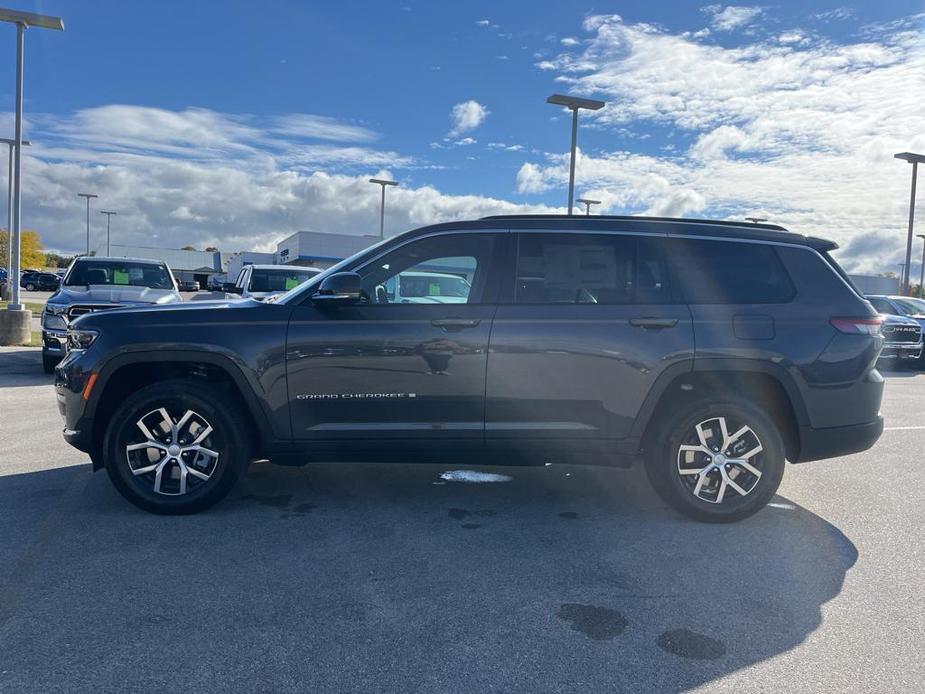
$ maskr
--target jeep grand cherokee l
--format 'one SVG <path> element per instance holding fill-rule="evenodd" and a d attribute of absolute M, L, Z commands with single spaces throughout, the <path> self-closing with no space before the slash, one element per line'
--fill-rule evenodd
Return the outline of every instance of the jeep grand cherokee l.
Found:
<path fill-rule="evenodd" d="M 209 507 L 227 494 L 253 458 L 285 464 L 338 460 L 535 463 L 556 462 L 626 466 L 642 456 L 649 479 L 666 503 L 692 518 L 713 522 L 739 520 L 763 508 L 778 488 L 786 460 L 797 463 L 864 450 L 877 441 L 883 426 L 879 411 L 884 381 L 874 366 L 881 349 L 880 318 L 829 255 L 835 244 L 768 225 L 631 217 L 511 216 L 433 225 L 387 239 L 325 271 L 271 303 L 250 300 L 112 310 L 79 317 L 68 332 L 70 352 L 56 370 L 56 391 L 68 442 L 89 453 L 96 469 L 105 467 L 115 486 L 130 502 L 155 513 L 189 513 Z M 465 303 L 393 303 L 385 288 L 400 273 L 450 273 L 468 283 Z"/>

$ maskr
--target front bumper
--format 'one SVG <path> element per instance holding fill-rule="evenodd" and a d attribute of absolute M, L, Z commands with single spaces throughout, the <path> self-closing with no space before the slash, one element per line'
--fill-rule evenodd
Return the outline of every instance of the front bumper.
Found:
<path fill-rule="evenodd" d="M 52 354 L 63 358 L 66 353 L 66 330 L 42 329 L 43 353 L 48 354 Z"/>
<path fill-rule="evenodd" d="M 863 424 L 816 429 L 812 427 L 800 427 L 800 449 L 799 458 L 793 462 L 805 462 L 841 456 L 866 450 L 873 446 L 882 433 L 884 424 L 882 416 L 878 415 L 874 421 Z"/>
<path fill-rule="evenodd" d="M 917 359 L 921 357 L 923 349 L 923 342 L 913 343 L 897 343 L 885 342 L 880 355 L 879 359 Z"/>

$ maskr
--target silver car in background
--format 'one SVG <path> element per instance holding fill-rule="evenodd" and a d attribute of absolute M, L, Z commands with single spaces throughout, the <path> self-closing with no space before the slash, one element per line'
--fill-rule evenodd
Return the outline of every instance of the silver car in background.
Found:
<path fill-rule="evenodd" d="M 169 304 L 182 301 L 172 273 L 166 263 L 157 260 L 92 256 L 76 258 L 68 269 L 59 288 L 48 300 L 42 315 L 43 369 L 50 374 L 66 352 L 66 332 L 71 321 L 79 315 L 107 309 L 156 304 Z"/>

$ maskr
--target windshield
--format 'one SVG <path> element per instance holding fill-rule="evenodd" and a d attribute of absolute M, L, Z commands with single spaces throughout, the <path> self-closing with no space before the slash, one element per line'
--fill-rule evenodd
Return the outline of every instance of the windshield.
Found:
<path fill-rule="evenodd" d="M 166 265 L 160 264 L 113 260 L 82 260 L 75 263 L 64 281 L 65 286 L 79 286 L 102 285 L 144 287 L 159 289 L 173 289 L 174 285 Z"/>
<path fill-rule="evenodd" d="M 925 314 L 925 300 L 907 297 L 905 298 L 895 298 L 893 300 L 901 309 L 905 315 L 918 315 Z"/>
<path fill-rule="evenodd" d="M 471 287 L 467 281 L 459 277 L 421 273 L 413 274 L 400 274 L 400 293 L 402 297 L 425 297 L 432 296 L 455 297 L 468 297 Z"/>
<path fill-rule="evenodd" d="M 249 289 L 253 292 L 276 292 L 292 290 L 320 272 L 315 269 L 261 269 L 255 268 L 252 272 Z"/>

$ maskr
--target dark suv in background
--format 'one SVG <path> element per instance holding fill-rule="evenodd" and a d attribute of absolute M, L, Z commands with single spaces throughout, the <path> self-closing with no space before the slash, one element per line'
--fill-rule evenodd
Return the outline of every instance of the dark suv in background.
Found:
<path fill-rule="evenodd" d="M 883 427 L 879 409 L 884 381 L 874 366 L 882 346 L 880 318 L 829 255 L 835 244 L 768 225 L 633 217 L 511 216 L 429 226 L 391 238 L 342 262 L 268 304 L 253 300 L 110 310 L 78 317 L 68 333 L 69 354 L 56 370 L 56 391 L 68 442 L 89 453 L 96 469 L 104 467 L 123 496 L 144 509 L 159 513 L 189 513 L 209 507 L 226 495 L 252 458 L 283 464 L 345 460 L 542 464 L 546 462 L 628 466 L 641 455 L 653 487 L 672 507 L 693 518 L 709 521 L 739 520 L 761 509 L 777 491 L 786 461 L 802 462 L 864 450 L 876 441 Z M 464 300 L 394 303 L 386 289 L 400 273 L 459 277 L 467 287 Z M 426 285 L 426 293 L 440 298 L 442 282 Z"/>

